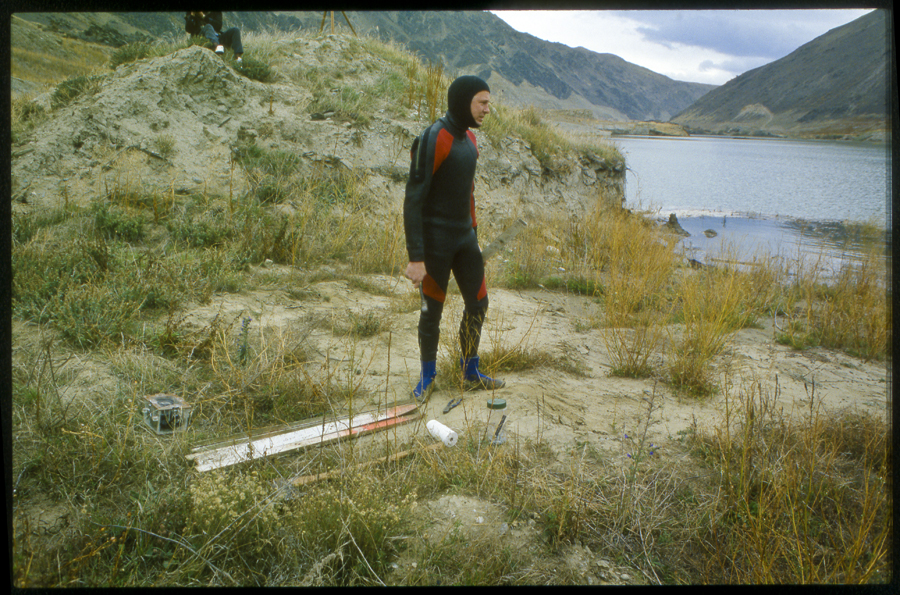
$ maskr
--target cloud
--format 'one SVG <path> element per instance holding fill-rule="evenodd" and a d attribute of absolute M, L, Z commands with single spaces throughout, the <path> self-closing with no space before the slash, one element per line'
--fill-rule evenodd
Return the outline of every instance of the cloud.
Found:
<path fill-rule="evenodd" d="M 645 41 L 658 44 L 671 49 L 679 45 L 691 46 L 739 57 L 760 57 L 772 61 L 785 56 L 831 29 L 840 26 L 865 14 L 867 10 L 706 10 L 702 11 L 616 11 L 606 16 L 617 16 L 637 23 L 635 30 L 642 35 Z"/>
<path fill-rule="evenodd" d="M 867 10 L 732 10 L 599 11 L 498 11 L 493 12 L 515 29 L 526 32 L 539 38 L 601 53 L 614 54 L 630 62 L 677 80 L 720 85 L 741 74 L 781 58 L 831 29 L 845 24 L 865 14 Z"/>

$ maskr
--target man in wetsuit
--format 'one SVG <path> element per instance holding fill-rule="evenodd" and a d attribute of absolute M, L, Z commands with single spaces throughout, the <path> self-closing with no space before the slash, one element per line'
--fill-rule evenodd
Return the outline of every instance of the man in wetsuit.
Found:
<path fill-rule="evenodd" d="M 478 346 L 488 303 L 484 274 L 484 261 L 477 241 L 474 199 L 474 175 L 478 154 L 475 135 L 469 128 L 479 128 L 489 111 L 490 91 L 486 81 L 474 76 L 462 76 L 453 81 L 448 90 L 448 113 L 428 128 L 413 142 L 410 175 L 405 194 L 404 221 L 409 260 L 406 275 L 421 292 L 423 304 L 418 329 L 422 373 L 412 395 L 423 403 L 434 388 L 440 322 L 450 274 L 454 275 L 464 301 L 464 311 L 459 331 L 461 354 L 460 363 L 467 388 L 495 389 L 504 386 L 503 381 L 493 379 L 479 372 Z"/>

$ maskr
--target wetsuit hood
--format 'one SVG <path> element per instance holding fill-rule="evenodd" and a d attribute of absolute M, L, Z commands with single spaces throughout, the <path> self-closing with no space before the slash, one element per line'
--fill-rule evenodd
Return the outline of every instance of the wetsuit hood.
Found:
<path fill-rule="evenodd" d="M 448 89 L 448 113 L 453 123 L 465 128 L 475 128 L 479 127 L 472 116 L 471 109 L 472 100 L 476 94 L 482 91 L 490 91 L 488 84 L 481 78 L 471 75 L 465 75 L 459 77 L 452 82 Z"/>

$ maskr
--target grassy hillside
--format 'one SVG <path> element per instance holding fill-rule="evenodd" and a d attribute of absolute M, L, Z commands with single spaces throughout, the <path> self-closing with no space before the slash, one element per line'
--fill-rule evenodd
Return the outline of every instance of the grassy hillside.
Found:
<path fill-rule="evenodd" d="M 108 46 L 90 43 L 66 37 L 44 27 L 12 15 L 10 48 L 11 54 L 10 70 L 13 96 L 24 94 L 32 95 L 51 89 L 58 83 L 68 78 L 107 71 L 109 59 L 115 49 Z"/>

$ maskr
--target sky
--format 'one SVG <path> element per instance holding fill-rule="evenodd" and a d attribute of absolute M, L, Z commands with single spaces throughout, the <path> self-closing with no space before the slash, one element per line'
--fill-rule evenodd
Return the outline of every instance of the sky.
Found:
<path fill-rule="evenodd" d="M 572 10 L 490 11 L 513 28 L 545 40 L 619 56 L 625 60 L 676 80 L 720 85 L 743 73 L 786 56 L 804 44 L 836 27 L 846 24 L 871 11 L 863 9 L 791 10 L 688 10 L 592 11 Z"/>

